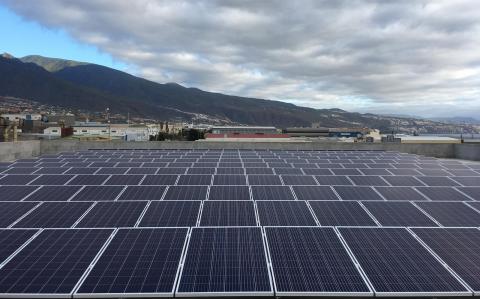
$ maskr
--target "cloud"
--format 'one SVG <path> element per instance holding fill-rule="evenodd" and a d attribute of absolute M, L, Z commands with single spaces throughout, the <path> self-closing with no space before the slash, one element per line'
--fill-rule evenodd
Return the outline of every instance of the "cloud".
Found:
<path fill-rule="evenodd" d="M 50 0 L 36 1 L 0 0 L 5 5 L 23 17 L 54 29 L 61 28 L 81 42 L 93 45 L 121 61 L 134 65 L 137 74 L 158 82 L 175 82 L 208 90 L 244 96 L 276 99 L 317 108 L 337 107 L 353 111 L 414 114 L 429 116 L 459 114 L 476 115 L 480 110 L 480 3 L 475 0 L 464 1 L 436 0 L 413 1 L 353 0 L 326 1 L 316 0 L 286 1 L 231 1 L 227 0 L 183 1 Z"/>

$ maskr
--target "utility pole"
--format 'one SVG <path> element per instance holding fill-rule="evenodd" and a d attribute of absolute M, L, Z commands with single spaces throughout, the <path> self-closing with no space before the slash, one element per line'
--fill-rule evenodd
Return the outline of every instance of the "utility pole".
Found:
<path fill-rule="evenodd" d="M 107 106 L 106 111 L 106 117 L 108 125 L 108 139 L 111 140 L 111 128 L 109 116 L 110 116 L 109 108 Z"/>

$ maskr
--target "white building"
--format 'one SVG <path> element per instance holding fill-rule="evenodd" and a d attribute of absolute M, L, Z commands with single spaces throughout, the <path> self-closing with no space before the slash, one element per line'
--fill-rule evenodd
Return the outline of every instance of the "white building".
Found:
<path fill-rule="evenodd" d="M 127 124 L 100 124 L 84 124 L 73 127 L 73 137 L 94 137 L 103 138 L 120 139 L 132 141 L 149 141 L 149 131 L 146 125 L 134 125 L 130 126 Z"/>
<path fill-rule="evenodd" d="M 1 117 L 8 120 L 12 121 L 17 120 L 15 121 L 22 120 L 40 120 L 42 119 L 42 115 L 40 114 L 2 114 Z"/>
<path fill-rule="evenodd" d="M 48 127 L 43 130 L 43 134 L 47 136 L 56 137 L 61 137 L 61 127 Z"/>

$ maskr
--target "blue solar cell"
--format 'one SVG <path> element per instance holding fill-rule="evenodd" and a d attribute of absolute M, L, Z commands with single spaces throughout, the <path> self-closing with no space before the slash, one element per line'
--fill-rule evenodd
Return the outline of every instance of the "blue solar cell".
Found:
<path fill-rule="evenodd" d="M 214 178 L 213 185 L 246 185 L 246 176 L 244 175 L 215 175 Z"/>
<path fill-rule="evenodd" d="M 208 186 L 169 186 L 168 190 L 163 199 L 166 200 L 205 200 L 207 196 Z"/>
<path fill-rule="evenodd" d="M 418 192 L 414 189 L 410 187 L 375 187 L 375 188 L 386 200 L 397 201 L 423 201 L 427 200 L 427 198 L 423 196 Z"/>
<path fill-rule="evenodd" d="M 177 179 L 177 175 L 146 175 L 145 179 L 142 181 L 141 185 L 174 185 Z"/>
<path fill-rule="evenodd" d="M 258 201 L 256 202 L 260 223 L 260 225 L 265 226 L 315 226 L 316 223 L 305 201 Z"/>
<path fill-rule="evenodd" d="M 70 200 L 75 201 L 107 201 L 111 200 L 111 201 L 115 200 L 117 196 L 121 193 L 124 187 L 122 186 L 86 186 Z"/>
<path fill-rule="evenodd" d="M 317 185 L 317 183 L 314 178 L 313 176 L 293 175 L 282 175 L 282 179 L 285 185 Z"/>
<path fill-rule="evenodd" d="M 217 168 L 216 172 L 217 174 L 232 175 L 241 175 L 245 174 L 245 169 L 243 168 Z"/>
<path fill-rule="evenodd" d="M 353 185 L 353 183 L 345 176 L 337 176 L 324 175 L 320 176 L 315 176 L 316 180 L 318 181 L 319 185 L 330 185 L 334 186 L 336 185 L 340 186 L 347 185 Z"/>
<path fill-rule="evenodd" d="M 5 266 L 0 269 L 0 296 L 14 295 L 31 297 L 38 295 L 42 295 L 46 297 L 58 295 L 69 297 L 78 281 L 81 277 L 111 234 L 113 230 L 83 229 L 59 229 L 55 230 L 45 230 L 28 244 L 25 248 L 13 257 Z"/>
<path fill-rule="evenodd" d="M 480 227 L 480 213 L 470 207 L 462 202 L 419 202 L 415 203 L 434 218 L 441 224 L 446 227 Z M 468 204 L 475 208 L 480 208 L 480 206 L 476 205 L 476 201 Z"/>
<path fill-rule="evenodd" d="M 147 200 L 161 200 L 164 192 L 167 186 L 128 186 L 125 190 L 120 196 L 117 200 L 138 200 L 142 201 Z"/>
<path fill-rule="evenodd" d="M 480 176 L 472 176 L 468 177 L 468 176 L 466 177 L 452 177 L 450 178 L 464 186 L 476 187 L 480 187 Z"/>
<path fill-rule="evenodd" d="M 366 201 L 362 203 L 368 209 L 381 225 L 386 226 L 437 226 L 434 222 L 413 205 L 409 202 L 379 202 Z"/>
<path fill-rule="evenodd" d="M 221 295 L 273 295 L 266 259 L 261 229 L 249 227 L 243 228 L 193 228 L 177 291 L 177 295 L 184 296 L 206 295 L 211 296 L 216 294 Z"/>
<path fill-rule="evenodd" d="M 148 167 L 142 167 L 138 168 L 130 168 L 127 172 L 127 174 L 154 174 L 157 172 L 158 168 Z"/>
<path fill-rule="evenodd" d="M 385 176 L 390 176 L 392 175 L 388 170 L 380 168 L 369 169 L 367 168 L 362 168 L 357 170 L 361 171 L 364 175 L 371 175 L 380 176 L 378 175 Z"/>
<path fill-rule="evenodd" d="M 111 175 L 111 177 L 103 184 L 108 185 L 137 185 L 143 180 L 144 176 L 142 175 Z"/>
<path fill-rule="evenodd" d="M 248 181 L 249 185 L 282 185 L 282 183 L 279 176 L 275 175 L 248 175 Z"/>
<path fill-rule="evenodd" d="M 475 200 L 480 201 L 480 187 L 457 187 L 458 190 Z"/>
<path fill-rule="evenodd" d="M 14 225 L 15 228 L 68 228 L 75 224 L 75 223 L 88 209 L 93 204 L 90 202 L 44 202 Z"/>
<path fill-rule="evenodd" d="M 372 284 L 375 292 L 380 296 L 395 293 L 399 296 L 403 294 L 422 296 L 433 295 L 465 295 L 469 293 L 450 272 L 438 261 L 404 228 L 339 228 L 349 247 Z"/>
<path fill-rule="evenodd" d="M 40 187 L 34 186 L 0 186 L 0 190 L 1 198 L 2 201 L 19 201 L 21 200 L 28 195 L 33 192 Z"/>
<path fill-rule="evenodd" d="M 209 200 L 204 202 L 200 224 L 202 226 L 253 226 L 257 225 L 255 215 L 255 211 L 253 201 L 213 201 Z"/>
<path fill-rule="evenodd" d="M 364 186 L 335 186 L 334 189 L 343 200 L 361 200 L 359 201 L 368 200 L 384 200 L 373 188 Z"/>
<path fill-rule="evenodd" d="M 128 170 L 130 168 L 122 167 L 103 167 L 105 168 L 100 168 L 96 173 L 96 174 L 100 174 L 111 175 L 109 174 L 116 175 L 125 174 Z M 94 168 L 97 169 L 99 168 Z"/>
<path fill-rule="evenodd" d="M 211 185 L 212 175 L 181 175 L 177 183 L 177 185 Z"/>
<path fill-rule="evenodd" d="M 363 186 L 388 186 L 388 184 L 379 176 L 349 176 L 349 178 L 356 184 L 354 185 Z"/>
<path fill-rule="evenodd" d="M 416 178 L 420 180 L 428 186 L 459 186 L 459 184 L 447 177 L 437 176 L 419 176 Z"/>
<path fill-rule="evenodd" d="M 272 265 L 276 295 L 281 296 L 295 295 L 300 296 L 305 293 L 309 295 L 320 295 L 324 296 L 333 295 L 369 295 L 371 292 L 362 277 L 340 240 L 332 228 L 298 227 L 267 227 L 265 229 Z"/>
<path fill-rule="evenodd" d="M 166 168 L 159 168 L 157 172 L 157 174 L 184 174 L 186 172 L 187 168 L 173 168 L 170 167 Z"/>
<path fill-rule="evenodd" d="M 363 175 L 356 169 L 348 169 L 350 168 L 345 169 L 339 168 L 331 169 L 331 171 L 336 175 Z"/>
<path fill-rule="evenodd" d="M 40 176 L 38 175 L 5 175 L 4 177 L 0 178 L 0 185 L 25 185 L 37 178 Z"/>
<path fill-rule="evenodd" d="M 79 186 L 42 186 L 24 200 L 29 201 L 66 201 L 70 199 L 81 187 Z"/>
<path fill-rule="evenodd" d="M 144 201 L 124 201 L 110 202 L 104 201 L 106 202 L 98 202 L 82 219 L 76 226 L 82 228 L 111 227 L 133 227 L 136 223 L 143 211 L 147 203 Z"/>
<path fill-rule="evenodd" d="M 16 175 L 25 174 L 31 174 L 39 170 L 41 168 L 31 167 L 14 167 L 16 168 L 11 168 L 3 172 L 5 174 L 18 174 Z"/>
<path fill-rule="evenodd" d="M 366 211 L 362 208 L 358 202 L 354 201 L 308 201 L 321 226 L 376 226 L 376 224 Z"/>
<path fill-rule="evenodd" d="M 94 174 L 97 170 L 98 172 L 98 168 L 79 167 L 78 167 L 73 167 L 75 168 L 70 168 L 69 170 L 64 173 L 68 174 Z"/>
<path fill-rule="evenodd" d="M 215 168 L 205 168 L 201 167 L 203 168 L 190 168 L 187 170 L 187 174 L 192 175 L 213 175 L 215 172 Z"/>
<path fill-rule="evenodd" d="M 144 227 L 174 227 L 195 226 L 196 224 L 199 212 L 201 201 L 184 201 L 177 200 L 173 201 L 155 201 L 151 202 L 140 222 L 139 226 Z"/>
<path fill-rule="evenodd" d="M 477 293 L 480 291 L 480 230 L 476 229 L 460 228 L 414 228 L 413 231 L 451 268 Z"/>
<path fill-rule="evenodd" d="M 86 174 L 88 175 L 77 175 L 73 180 L 69 181 L 67 185 L 101 185 L 110 177 L 107 175 L 90 175 Z"/>
<path fill-rule="evenodd" d="M 176 229 L 120 229 L 116 234 L 80 287 L 76 294 L 83 295 L 107 294 L 111 296 L 115 294 L 121 297 L 131 294 L 155 294 L 155 296 L 166 295 L 173 296 L 174 284 L 183 249 L 187 234 L 187 229 L 178 228 Z"/>
<path fill-rule="evenodd" d="M 262 167 L 248 167 L 250 168 L 245 168 L 246 175 L 247 174 L 270 174 L 270 175 L 274 174 L 272 168 Z"/>
<path fill-rule="evenodd" d="M 18 219 L 32 209 L 37 205 L 37 203 L 29 202 L 0 202 L 0 227 L 3 228 L 7 227 L 14 223 Z M 1 243 L 3 247 L 3 243 Z"/>
<path fill-rule="evenodd" d="M 250 195 L 248 186 L 211 186 L 209 192 L 209 200 L 250 200 Z"/>
<path fill-rule="evenodd" d="M 38 232 L 38 230 L 30 229 L 0 229 L 0 264 L 1 264 L 34 235 Z"/>
<path fill-rule="evenodd" d="M 289 186 L 252 186 L 251 188 L 252 192 L 252 196 L 253 200 L 296 200 L 293 194 L 291 191 Z"/>
<path fill-rule="evenodd" d="M 30 181 L 30 185 L 63 185 L 73 178 L 75 176 L 71 175 L 41 175 L 36 179 L 31 182 Z"/>
<path fill-rule="evenodd" d="M 63 174 L 69 168 L 57 167 L 44 167 L 40 168 L 36 171 L 35 170 L 35 174 Z"/>
<path fill-rule="evenodd" d="M 340 200 L 333 191 L 330 186 L 292 186 L 298 200 Z"/>
<path fill-rule="evenodd" d="M 460 192 L 454 188 L 450 187 L 417 187 L 416 189 L 433 201 L 471 201 L 471 199 Z"/>

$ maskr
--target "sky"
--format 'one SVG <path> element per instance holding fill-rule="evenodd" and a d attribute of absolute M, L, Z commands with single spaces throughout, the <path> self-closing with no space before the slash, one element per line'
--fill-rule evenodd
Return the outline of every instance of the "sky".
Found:
<path fill-rule="evenodd" d="M 315 108 L 339 108 L 350 111 L 430 117 L 470 116 L 480 118 L 480 0 L 414 0 L 404 1 L 382 0 L 302 0 L 294 1 L 220 0 L 190 1 L 134 0 L 45 0 L 39 1 L 17 0 L 0 0 L 0 52 L 5 51 L 18 57 L 33 54 L 91 62 L 122 70 L 160 83 L 173 82 L 210 91 L 236 95 L 278 100 Z"/>

